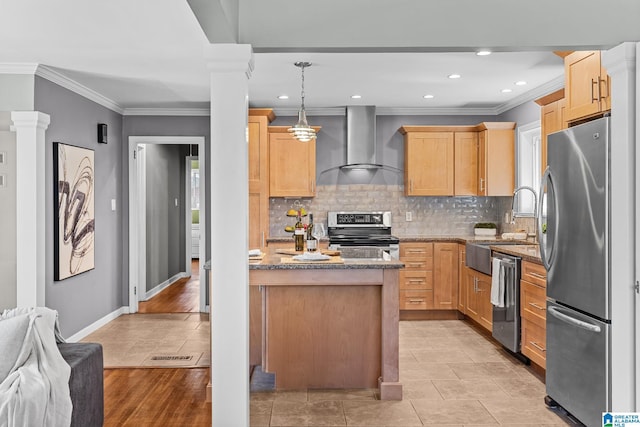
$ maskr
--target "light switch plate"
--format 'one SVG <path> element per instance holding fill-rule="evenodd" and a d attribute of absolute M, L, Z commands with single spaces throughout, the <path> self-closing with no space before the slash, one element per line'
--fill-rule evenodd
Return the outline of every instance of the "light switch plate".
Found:
<path fill-rule="evenodd" d="M 412 212 L 406 212 L 405 214 L 405 218 L 406 222 L 411 222 L 412 220 Z"/>
<path fill-rule="evenodd" d="M 111 199 L 111 209 L 112 211 L 116 211 L 116 199 Z"/>

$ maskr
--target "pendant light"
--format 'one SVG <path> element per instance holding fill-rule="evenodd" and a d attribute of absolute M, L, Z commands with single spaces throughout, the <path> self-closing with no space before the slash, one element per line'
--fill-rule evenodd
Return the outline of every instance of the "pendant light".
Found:
<path fill-rule="evenodd" d="M 301 97 L 301 107 L 298 114 L 298 122 L 287 130 L 294 136 L 295 139 L 301 142 L 308 142 L 316 138 L 315 130 L 308 125 L 304 103 L 305 98 L 304 83 L 304 69 L 313 65 L 309 62 L 302 62 L 300 61 L 293 64 L 297 67 L 301 68 L 301 73 L 302 77 L 301 80 L 302 84 Z"/>

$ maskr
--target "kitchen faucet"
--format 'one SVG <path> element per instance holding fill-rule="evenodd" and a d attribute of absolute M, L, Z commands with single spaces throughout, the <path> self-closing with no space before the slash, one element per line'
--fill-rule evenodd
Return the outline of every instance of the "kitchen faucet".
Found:
<path fill-rule="evenodd" d="M 515 224 L 516 213 L 514 207 L 517 193 L 522 190 L 528 190 L 533 194 L 534 202 L 533 210 L 534 224 L 537 224 L 537 195 L 535 191 L 532 187 L 526 186 L 520 186 L 514 190 L 511 211 L 511 224 Z M 534 237 L 534 243 L 538 243 L 537 228 Z"/>

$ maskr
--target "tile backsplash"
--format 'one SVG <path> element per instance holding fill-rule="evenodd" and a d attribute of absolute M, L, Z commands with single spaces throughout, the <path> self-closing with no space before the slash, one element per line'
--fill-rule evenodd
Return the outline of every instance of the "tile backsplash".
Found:
<path fill-rule="evenodd" d="M 400 185 L 326 185 L 317 187 L 317 193 L 315 198 L 298 199 L 300 203 L 310 212 L 314 214 L 314 221 L 326 223 L 328 211 L 390 211 L 392 215 L 392 233 L 398 237 L 420 235 L 466 235 L 473 234 L 473 225 L 478 222 L 494 222 L 498 224 L 498 233 L 525 228 L 521 223 L 522 219 L 518 218 L 515 226 L 503 223 L 505 213 L 511 209 L 512 197 L 482 197 L 474 196 L 452 197 L 408 197 L 404 195 L 404 187 Z M 295 220 L 286 216 L 286 211 L 294 206 L 296 199 L 270 198 L 270 237 L 291 236 L 283 230 L 286 225 L 293 225 Z M 413 221 L 406 221 L 406 212 L 411 212 Z"/>

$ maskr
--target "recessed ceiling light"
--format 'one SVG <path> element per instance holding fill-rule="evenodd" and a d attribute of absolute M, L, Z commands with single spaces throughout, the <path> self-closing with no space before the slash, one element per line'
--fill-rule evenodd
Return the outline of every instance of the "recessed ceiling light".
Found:
<path fill-rule="evenodd" d="M 508 93 L 512 92 L 512 89 L 506 88 L 504 89 L 502 89 L 501 92 L 504 93 Z"/>
<path fill-rule="evenodd" d="M 351 95 L 351 98 L 354 99 L 361 99 L 362 97 L 363 96 L 359 95 L 355 94 L 357 95 Z"/>
<path fill-rule="evenodd" d="M 279 95 L 277 98 L 281 100 L 284 100 L 289 99 L 289 96 L 287 95 Z"/>
<path fill-rule="evenodd" d="M 516 84 L 514 85 L 521 86 L 525 85 L 528 83 L 525 81 L 518 81 L 514 83 Z"/>
<path fill-rule="evenodd" d="M 481 50 L 475 53 L 477 54 L 475 55 L 480 56 L 486 56 L 491 54 L 492 52 L 488 50 Z"/>
<path fill-rule="evenodd" d="M 434 95 L 428 94 L 426 95 L 424 95 L 423 98 L 426 99 L 430 99 L 434 98 Z"/>
<path fill-rule="evenodd" d="M 459 74 L 451 74 L 447 77 L 450 79 L 457 79 L 461 78 L 461 75 Z"/>

